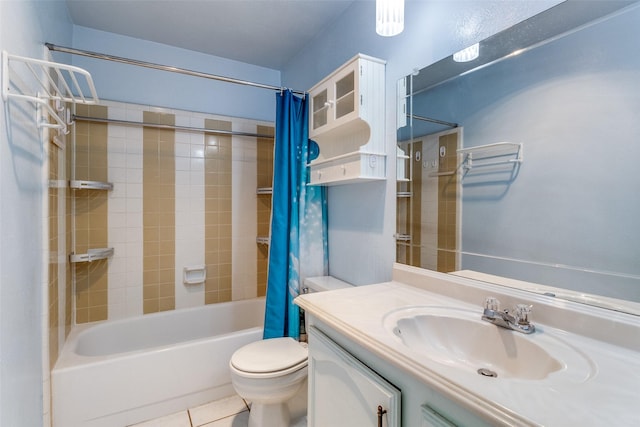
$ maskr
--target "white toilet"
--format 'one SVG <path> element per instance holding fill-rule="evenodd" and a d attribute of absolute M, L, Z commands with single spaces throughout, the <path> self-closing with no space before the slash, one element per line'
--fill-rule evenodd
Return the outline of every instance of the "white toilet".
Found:
<path fill-rule="evenodd" d="M 298 394 L 307 377 L 307 361 L 308 353 L 306 343 L 301 343 L 291 338 L 274 338 L 251 343 L 237 350 L 232 356 L 230 362 L 230 367 L 232 383 L 237 394 L 251 403 L 248 427 L 286 427 L 290 425 L 290 415 L 288 401 Z M 352 285 L 329 276 L 307 278 L 304 283 L 309 292 L 317 292 L 348 287 Z"/>

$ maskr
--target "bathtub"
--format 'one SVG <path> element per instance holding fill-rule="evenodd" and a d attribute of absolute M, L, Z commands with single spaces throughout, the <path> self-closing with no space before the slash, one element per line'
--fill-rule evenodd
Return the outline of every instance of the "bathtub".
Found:
<path fill-rule="evenodd" d="M 233 394 L 228 365 L 231 356 L 235 350 L 248 343 L 262 339 L 265 298 L 251 299 L 159 313 L 127 319 L 74 326 L 51 373 L 53 427 L 122 427 L 196 406 Z"/>

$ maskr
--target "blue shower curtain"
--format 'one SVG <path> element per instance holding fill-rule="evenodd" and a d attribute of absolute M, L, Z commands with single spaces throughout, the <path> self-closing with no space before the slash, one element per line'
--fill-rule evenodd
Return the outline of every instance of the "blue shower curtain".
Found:
<path fill-rule="evenodd" d="M 276 133 L 274 152 L 274 169 L 272 203 L 271 234 L 269 254 L 264 333 L 264 338 L 287 337 L 299 338 L 300 311 L 293 301 L 300 291 L 302 281 L 307 277 L 327 274 L 328 270 L 326 188 L 316 186 L 307 186 L 309 171 L 307 164 L 309 160 L 309 147 L 317 148 L 316 144 L 308 140 L 308 110 L 306 98 L 296 97 L 289 89 L 277 94 Z"/>

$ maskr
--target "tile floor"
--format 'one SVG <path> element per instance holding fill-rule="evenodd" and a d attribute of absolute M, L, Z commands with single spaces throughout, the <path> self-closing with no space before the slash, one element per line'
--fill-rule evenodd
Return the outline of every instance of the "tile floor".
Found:
<path fill-rule="evenodd" d="M 247 427 L 250 407 L 241 397 L 235 395 L 220 400 L 163 417 L 130 426 L 128 427 Z M 292 427 L 306 427 L 306 417 L 301 417 L 293 422 Z"/>

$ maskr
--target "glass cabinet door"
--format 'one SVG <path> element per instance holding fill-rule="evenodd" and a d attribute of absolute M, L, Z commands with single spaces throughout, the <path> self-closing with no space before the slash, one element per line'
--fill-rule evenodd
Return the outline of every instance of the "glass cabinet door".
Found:
<path fill-rule="evenodd" d="M 312 97 L 312 129 L 314 130 L 326 125 L 328 121 L 328 112 L 329 106 L 327 89 L 326 88 L 320 92 Z"/>
<path fill-rule="evenodd" d="M 335 88 L 335 98 L 336 105 L 335 118 L 338 119 L 346 115 L 355 111 L 355 70 L 351 70 L 347 75 L 336 81 Z"/>

